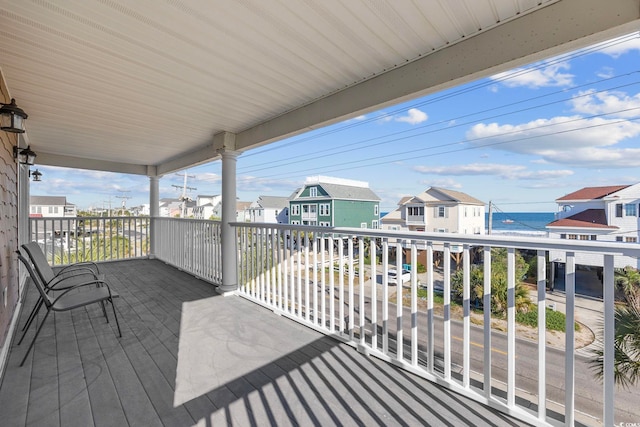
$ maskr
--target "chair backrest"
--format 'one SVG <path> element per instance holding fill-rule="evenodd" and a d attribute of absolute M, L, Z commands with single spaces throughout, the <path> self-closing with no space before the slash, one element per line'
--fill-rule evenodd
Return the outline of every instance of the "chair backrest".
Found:
<path fill-rule="evenodd" d="M 43 299 L 47 307 L 49 307 L 53 304 L 50 298 L 47 294 L 39 276 L 35 272 L 30 263 L 27 259 L 23 257 L 19 251 L 16 251 L 19 259 L 25 266 L 30 276 L 40 295 Z"/>
<path fill-rule="evenodd" d="M 45 287 L 56 277 L 55 273 L 49 264 L 40 246 L 37 242 L 34 241 L 21 245 L 29 257 L 42 283 Z"/>

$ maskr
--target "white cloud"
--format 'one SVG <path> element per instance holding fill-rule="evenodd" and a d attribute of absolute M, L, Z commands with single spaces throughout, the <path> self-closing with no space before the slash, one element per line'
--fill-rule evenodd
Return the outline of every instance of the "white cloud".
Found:
<path fill-rule="evenodd" d="M 615 70 L 611 67 L 603 67 L 600 71 L 596 73 L 596 76 L 602 79 L 607 79 L 615 76 Z"/>
<path fill-rule="evenodd" d="M 606 114 L 614 117 L 629 118 L 635 118 L 640 117 L 640 92 L 634 96 L 630 96 L 622 92 L 604 92 L 596 93 L 593 90 L 581 92 L 571 99 L 571 103 L 573 110 L 579 113 L 593 115 Z"/>
<path fill-rule="evenodd" d="M 407 116 L 401 116 L 394 119 L 399 122 L 404 122 L 415 125 L 423 122 L 428 119 L 428 115 L 424 112 L 420 110 L 415 108 L 408 109 Z"/>
<path fill-rule="evenodd" d="M 430 186 L 452 189 L 462 189 L 462 184 L 452 179 L 436 179 L 432 180 L 424 180 L 420 182 L 426 187 L 432 187 Z"/>
<path fill-rule="evenodd" d="M 601 147 L 612 146 L 626 139 L 640 135 L 640 123 L 603 118 L 581 119 L 581 115 L 569 117 L 556 117 L 549 119 L 539 119 L 517 125 L 492 123 L 474 125 L 466 134 L 469 141 L 473 144 L 481 146 L 490 146 L 496 149 L 523 154 L 529 154 L 538 155 L 551 162 L 556 161 L 558 153 L 571 153 L 591 147 Z"/>
<path fill-rule="evenodd" d="M 419 166 L 414 167 L 413 170 L 424 174 L 443 175 L 466 176 L 498 176 L 505 179 L 534 180 L 547 180 L 561 178 L 572 175 L 574 171 L 568 170 L 547 170 L 531 171 L 522 165 L 515 165 L 484 163 L 473 163 L 473 164 L 442 166 L 437 167 Z"/>
<path fill-rule="evenodd" d="M 545 63 L 539 63 L 535 64 L 530 68 L 518 68 L 492 76 L 491 79 L 501 83 L 508 87 L 527 87 L 533 89 L 544 87 L 560 87 L 572 85 L 574 75 L 562 71 L 570 69 L 569 62 L 559 62 L 551 64 L 547 62 L 548 65 L 544 66 Z"/>
<path fill-rule="evenodd" d="M 640 33 L 635 33 L 619 37 L 596 45 L 591 49 L 595 49 L 602 53 L 612 57 L 617 58 L 624 54 L 628 53 L 634 50 L 640 51 Z"/>

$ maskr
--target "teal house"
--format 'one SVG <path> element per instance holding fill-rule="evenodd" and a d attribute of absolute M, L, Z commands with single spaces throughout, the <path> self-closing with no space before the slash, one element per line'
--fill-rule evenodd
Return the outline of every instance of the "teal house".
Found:
<path fill-rule="evenodd" d="M 366 182 L 330 177 L 317 176 L 306 179 L 304 187 L 297 191 L 295 195 L 289 202 L 289 223 L 295 225 L 313 225 L 333 227 L 379 228 L 380 214 L 379 210 L 380 198 L 371 190 Z"/>

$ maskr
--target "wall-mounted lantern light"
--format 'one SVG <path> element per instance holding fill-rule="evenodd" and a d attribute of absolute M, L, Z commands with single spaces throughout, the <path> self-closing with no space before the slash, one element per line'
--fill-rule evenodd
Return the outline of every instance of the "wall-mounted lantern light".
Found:
<path fill-rule="evenodd" d="M 40 182 L 41 180 L 42 174 L 37 168 L 36 170 L 32 172 L 30 171 L 29 173 L 32 178 L 33 181 L 36 182 Z"/>
<path fill-rule="evenodd" d="M 18 160 L 20 164 L 32 165 L 35 163 L 35 159 L 37 154 L 30 149 L 30 146 L 25 147 L 27 148 L 22 149 L 16 146 L 13 147 L 14 153 L 14 158 Z"/>
<path fill-rule="evenodd" d="M 28 116 L 23 110 L 16 105 L 15 99 L 12 99 L 9 104 L 0 103 L 0 129 L 7 132 L 16 133 L 24 133 L 24 120 L 26 120 Z"/>

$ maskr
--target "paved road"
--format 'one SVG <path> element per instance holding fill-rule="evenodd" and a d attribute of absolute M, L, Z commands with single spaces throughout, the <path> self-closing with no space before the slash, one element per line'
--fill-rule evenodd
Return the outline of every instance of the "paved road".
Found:
<path fill-rule="evenodd" d="M 588 425 L 599 424 L 602 417 L 602 387 L 600 382 L 595 379 L 588 365 L 588 358 L 576 353 L 575 360 L 575 404 L 577 420 Z M 516 338 L 516 386 L 518 395 L 529 399 L 537 397 L 538 355 L 537 343 L 526 339 Z M 565 352 L 561 349 L 547 347 L 546 355 L 547 407 L 559 412 L 564 412 L 564 376 Z M 507 335 L 499 331 L 492 331 L 492 370 L 493 386 L 503 388 L 507 381 Z M 640 422 L 640 386 L 630 390 L 616 390 L 616 422 Z M 483 328 L 471 325 L 471 370 L 476 373 L 483 372 L 484 355 L 483 342 Z M 461 371 L 462 359 L 462 340 L 463 334 L 462 321 L 451 321 L 451 342 L 452 372 Z M 435 315 L 434 320 L 436 366 L 443 365 L 443 318 Z M 403 338 L 405 344 L 404 357 L 410 358 L 411 314 L 409 308 L 404 307 L 402 312 Z M 427 339 L 427 316 L 425 311 L 420 311 L 417 320 L 420 349 L 426 349 Z M 397 306 L 389 302 L 389 333 L 395 335 L 397 322 Z M 366 324 L 370 326 L 371 300 L 367 297 L 365 303 Z M 378 299 L 378 325 L 381 326 L 382 303 Z M 359 302 L 359 298 L 356 294 L 354 298 L 356 308 Z M 378 295 L 381 296 L 381 285 L 378 285 Z M 359 321 L 356 309 L 355 326 Z M 380 336 L 377 343 L 381 348 L 382 340 Z M 390 293 L 395 292 L 395 287 L 390 287 Z M 473 376 L 481 379 L 481 373 Z M 364 292 L 370 292 L 367 285 Z M 345 307 L 345 317 L 349 308 Z M 336 315 L 339 306 L 336 302 Z M 371 329 L 366 332 L 371 335 Z"/>

